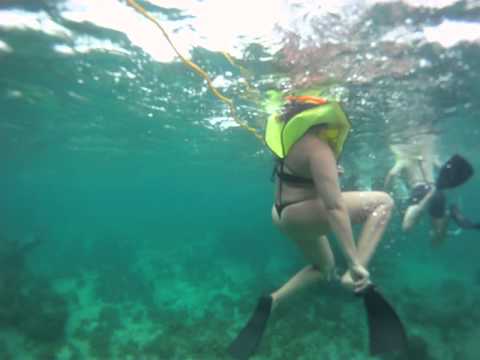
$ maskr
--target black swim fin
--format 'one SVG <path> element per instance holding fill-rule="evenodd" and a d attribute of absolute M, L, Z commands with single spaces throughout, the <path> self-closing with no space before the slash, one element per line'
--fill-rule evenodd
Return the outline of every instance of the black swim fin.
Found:
<path fill-rule="evenodd" d="M 438 190 L 450 189 L 462 185 L 469 179 L 473 176 L 474 172 L 472 165 L 464 158 L 457 154 L 451 157 L 440 169 L 438 177 L 436 182 L 436 186 Z"/>
<path fill-rule="evenodd" d="M 255 310 L 248 322 L 240 332 L 236 339 L 232 342 L 228 349 L 229 354 L 236 360 L 246 360 L 250 358 L 256 350 L 260 342 L 270 316 L 273 300 L 271 296 L 262 296 L 259 300 Z"/>
<path fill-rule="evenodd" d="M 362 294 L 367 314 L 369 333 L 369 340 L 370 354 L 374 356 L 391 353 L 407 354 L 408 348 L 407 336 L 403 325 L 393 308 L 375 288 L 374 285 L 369 285 L 367 289 Z"/>

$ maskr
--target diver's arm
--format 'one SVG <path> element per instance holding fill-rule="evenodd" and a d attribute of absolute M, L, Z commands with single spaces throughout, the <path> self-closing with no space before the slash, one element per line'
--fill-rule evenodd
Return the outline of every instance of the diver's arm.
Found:
<path fill-rule="evenodd" d="M 450 210 L 450 216 L 460 228 L 465 229 L 473 229 L 480 230 L 480 223 L 475 223 L 464 216 L 456 205 L 451 205 Z"/>
<path fill-rule="evenodd" d="M 426 207 L 437 190 L 433 187 L 421 201 L 417 204 L 412 205 L 408 207 L 403 219 L 402 226 L 403 231 L 409 231 L 417 222 Z"/>
<path fill-rule="evenodd" d="M 395 164 L 388 173 L 385 179 L 384 184 L 384 189 L 386 189 L 390 184 L 393 177 L 398 175 L 402 170 L 404 166 L 402 162 L 398 161 Z"/>
<path fill-rule="evenodd" d="M 356 246 L 353 238 L 353 234 L 350 220 L 348 210 L 341 194 L 338 178 L 335 158 L 333 153 L 328 144 L 317 138 L 311 141 L 314 142 L 312 151 L 310 153 L 309 160 L 310 169 L 315 185 L 316 190 L 325 206 L 327 213 L 327 219 L 328 223 L 335 234 L 338 240 L 349 267 L 350 268 L 357 266 L 361 263 L 358 258 Z"/>

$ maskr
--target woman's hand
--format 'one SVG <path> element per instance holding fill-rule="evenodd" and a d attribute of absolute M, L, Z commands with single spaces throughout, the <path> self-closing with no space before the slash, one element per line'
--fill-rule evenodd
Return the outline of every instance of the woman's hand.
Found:
<path fill-rule="evenodd" d="M 346 288 L 355 292 L 356 293 L 362 292 L 370 283 L 370 274 L 361 264 L 356 264 L 351 266 L 347 272 L 342 276 L 341 281 L 342 285 Z"/>

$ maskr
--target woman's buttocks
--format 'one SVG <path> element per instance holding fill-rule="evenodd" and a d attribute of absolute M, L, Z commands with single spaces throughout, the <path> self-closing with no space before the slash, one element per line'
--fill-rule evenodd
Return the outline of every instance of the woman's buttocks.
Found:
<path fill-rule="evenodd" d="M 316 199 L 317 195 L 314 185 L 307 185 L 297 186 L 299 185 L 292 186 L 285 182 L 282 182 L 281 187 L 281 198 L 280 195 L 280 186 L 277 180 L 277 187 L 276 198 L 277 204 L 281 199 L 281 203 L 289 203 L 302 201 L 312 199 Z"/>

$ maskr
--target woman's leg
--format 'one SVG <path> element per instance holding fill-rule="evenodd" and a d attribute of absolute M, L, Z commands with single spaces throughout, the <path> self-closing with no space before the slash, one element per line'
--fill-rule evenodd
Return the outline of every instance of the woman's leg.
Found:
<path fill-rule="evenodd" d="M 321 219 L 325 219 L 324 209 L 322 205 L 315 201 L 309 200 L 290 205 L 283 211 L 280 219 L 275 208 L 272 209 L 272 220 L 288 238 L 294 241 L 310 264 L 301 270 L 290 279 L 281 287 L 272 293 L 273 303 L 273 307 L 284 301 L 292 295 L 315 282 L 323 280 L 329 280 L 335 267 L 335 260 L 327 238 L 324 234 L 328 229 L 328 225 Z"/>
<path fill-rule="evenodd" d="M 314 266 L 307 266 L 295 275 L 280 288 L 271 294 L 274 307 L 296 292 L 317 281 L 330 279 L 335 266 L 335 260 L 327 238 L 324 234 L 329 230 L 326 221 L 326 211 L 320 200 L 309 200 L 290 205 L 284 209 L 281 219 L 273 208 L 272 211 L 273 221 L 286 235 L 296 243 L 306 258 Z M 367 266 L 384 232 L 390 218 L 394 203 L 392 199 L 387 193 L 379 192 L 347 192 L 342 194 L 346 203 L 352 223 L 365 223 L 357 243 L 357 248 L 362 266 Z"/>
<path fill-rule="evenodd" d="M 394 204 L 393 200 L 387 193 L 379 192 L 352 192 L 343 194 L 347 203 L 352 223 L 363 223 L 364 225 L 357 241 L 357 250 L 360 263 L 366 268 L 377 247 L 388 224 Z M 342 284 L 348 288 L 353 288 L 353 280 L 349 271 L 342 276 Z"/>
<path fill-rule="evenodd" d="M 393 199 L 386 192 L 345 192 L 343 195 L 348 207 L 351 221 L 356 224 L 363 223 L 363 227 L 357 242 L 357 249 L 360 261 L 363 266 L 367 266 L 389 222 L 394 205 Z"/>
<path fill-rule="evenodd" d="M 325 236 L 316 237 L 302 236 L 292 238 L 299 246 L 306 257 L 313 265 L 309 265 L 305 267 L 297 273 L 282 286 L 271 294 L 273 301 L 273 308 L 290 297 L 292 295 L 314 283 L 324 280 L 330 280 L 335 266 L 334 258 L 328 240 Z"/>

